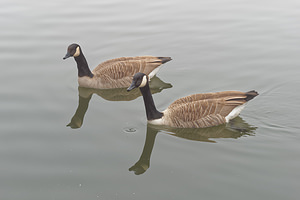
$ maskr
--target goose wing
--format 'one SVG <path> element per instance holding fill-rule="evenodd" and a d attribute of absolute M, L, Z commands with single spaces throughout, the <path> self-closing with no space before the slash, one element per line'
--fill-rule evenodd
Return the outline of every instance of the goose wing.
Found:
<path fill-rule="evenodd" d="M 168 107 L 164 113 L 164 119 L 168 125 L 175 127 L 194 128 L 201 128 L 215 126 L 225 123 L 226 121 L 225 117 L 236 107 L 242 105 L 248 101 L 251 95 L 258 95 L 252 91 L 247 93 L 234 91 L 227 91 L 225 92 L 198 94 L 192 95 L 179 99 L 174 102 Z"/>
<path fill-rule="evenodd" d="M 147 74 L 147 75 L 162 64 L 172 59 L 168 57 L 141 56 L 136 56 L 138 57 L 124 57 L 108 60 L 98 65 L 92 72 L 96 75 L 100 75 L 104 74 L 114 79 L 119 79 L 128 76 L 133 76 L 135 73 L 140 72 Z"/>
<path fill-rule="evenodd" d="M 173 102 L 170 106 L 174 106 L 186 103 L 189 103 L 201 100 L 218 99 L 230 100 L 239 99 L 243 99 L 247 97 L 247 93 L 239 91 L 222 91 L 224 92 L 207 93 L 195 94 L 180 98 Z M 248 93 L 252 92 L 256 92 L 254 91 L 250 91 Z"/>
<path fill-rule="evenodd" d="M 93 74 L 98 78 L 101 78 L 101 81 L 104 86 L 107 85 L 107 87 L 128 87 L 132 80 L 133 75 L 138 72 L 142 72 L 148 75 L 155 69 L 167 61 L 171 60 L 171 58 L 167 57 L 142 56 L 141 56 L 136 57 L 123 57 L 110 60 L 104 62 L 100 64 L 93 70 Z"/>

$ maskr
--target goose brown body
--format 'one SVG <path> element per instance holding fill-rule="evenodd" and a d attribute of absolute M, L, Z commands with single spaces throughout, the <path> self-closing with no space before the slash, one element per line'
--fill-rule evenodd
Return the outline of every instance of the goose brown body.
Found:
<path fill-rule="evenodd" d="M 242 109 L 244 104 L 249 100 L 253 98 L 259 94 L 254 91 L 247 92 L 231 91 L 224 91 L 226 92 L 206 93 L 200 94 L 196 94 L 181 98 L 172 103 L 163 113 L 160 124 L 167 125 L 172 127 L 185 128 L 203 128 L 208 127 L 215 126 L 226 123 L 231 119 L 229 115 L 235 108 L 239 107 Z M 233 115 L 232 118 L 237 117 Z"/>
<path fill-rule="evenodd" d="M 136 57 L 123 57 L 110 60 L 104 62 L 98 65 L 92 72 L 94 76 L 91 78 L 86 76 L 78 77 L 78 82 L 81 87 L 98 88 L 104 89 L 115 88 L 124 88 L 129 86 L 132 80 L 133 75 L 138 72 L 142 72 L 149 75 L 156 69 L 160 67 L 166 60 L 171 60 L 171 58 L 167 57 L 142 56 L 141 56 Z M 155 74 L 149 77 L 152 78 Z"/>

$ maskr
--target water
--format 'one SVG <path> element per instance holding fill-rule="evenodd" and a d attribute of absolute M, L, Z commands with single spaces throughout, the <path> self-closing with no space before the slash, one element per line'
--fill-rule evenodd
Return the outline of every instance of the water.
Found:
<path fill-rule="evenodd" d="M 222 0 L 202 1 L 141 0 L 63 1 L 10 0 L 0 2 L 1 43 L 0 48 L 1 71 L 0 116 L 1 125 L 0 142 L 0 199 L 147 199 L 273 199 L 298 199 L 300 182 L 299 112 L 300 108 L 299 80 L 300 2 L 295 0 L 281 1 L 247 1 Z M 142 99 L 137 93 L 124 97 L 124 90 L 112 91 L 96 91 L 78 88 L 75 63 L 72 59 L 63 61 L 67 46 L 74 42 L 81 44 L 91 68 L 105 60 L 117 57 L 143 55 L 170 56 L 174 59 L 162 68 L 152 86 L 157 107 L 161 111 L 176 99 L 194 93 L 230 90 L 256 90 L 261 94 L 249 103 L 241 115 L 229 124 L 208 129 L 184 131 L 147 126 Z"/>

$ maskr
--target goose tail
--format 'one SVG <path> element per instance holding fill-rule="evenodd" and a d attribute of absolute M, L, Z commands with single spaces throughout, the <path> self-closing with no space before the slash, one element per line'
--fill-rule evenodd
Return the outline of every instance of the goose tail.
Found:
<path fill-rule="evenodd" d="M 162 63 L 163 64 L 167 62 L 172 60 L 171 57 L 158 57 L 158 59 L 160 59 Z"/>
<path fill-rule="evenodd" d="M 246 96 L 245 100 L 248 101 L 249 101 L 259 95 L 257 91 L 253 90 L 246 92 Z"/>

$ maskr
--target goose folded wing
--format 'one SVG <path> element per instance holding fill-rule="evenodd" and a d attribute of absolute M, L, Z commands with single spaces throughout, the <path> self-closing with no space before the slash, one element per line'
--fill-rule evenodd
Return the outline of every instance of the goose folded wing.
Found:
<path fill-rule="evenodd" d="M 171 104 L 168 108 L 166 114 L 166 119 L 170 122 L 168 122 L 171 126 L 180 127 L 198 128 L 214 126 L 225 123 L 226 122 L 225 118 L 237 105 L 242 105 L 244 100 L 237 100 L 229 99 L 231 100 L 219 99 L 204 99 L 206 100 L 201 100 L 178 104 L 179 103 Z"/>

